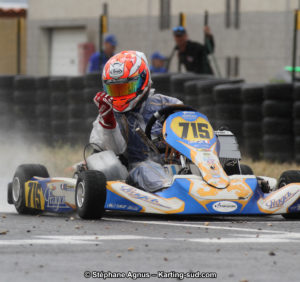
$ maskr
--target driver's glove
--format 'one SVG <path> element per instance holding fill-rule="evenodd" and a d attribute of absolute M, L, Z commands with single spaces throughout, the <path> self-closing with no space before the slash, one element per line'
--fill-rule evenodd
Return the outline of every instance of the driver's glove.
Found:
<path fill-rule="evenodd" d="M 95 96 L 94 101 L 97 106 L 99 110 L 99 122 L 102 127 L 108 129 L 114 129 L 116 126 L 116 120 L 114 116 L 112 102 L 113 104 L 113 98 L 105 93 L 106 92 L 100 92 Z"/>

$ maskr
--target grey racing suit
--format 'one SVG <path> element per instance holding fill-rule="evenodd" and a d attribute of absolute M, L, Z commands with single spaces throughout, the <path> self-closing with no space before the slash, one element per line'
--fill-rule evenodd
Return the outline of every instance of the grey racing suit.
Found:
<path fill-rule="evenodd" d="M 153 154 L 141 139 L 135 130 L 139 127 L 144 130 L 145 130 L 146 125 L 154 113 L 159 110 L 170 105 L 179 104 L 183 104 L 179 99 L 158 94 L 154 94 L 154 89 L 150 89 L 148 98 L 136 109 L 123 113 L 114 112 L 117 123 L 116 129 L 105 129 L 99 124 L 98 117 L 94 122 L 89 142 L 98 144 L 102 150 L 111 150 L 117 155 L 123 154 L 127 158 L 128 162 L 129 175 L 131 182 L 138 187 L 147 191 L 153 192 L 161 188 L 169 186 L 171 182 L 170 176 L 166 175 L 162 166 L 152 158 Z M 162 125 L 157 121 L 152 128 L 152 135 L 157 135 L 161 133 Z"/>

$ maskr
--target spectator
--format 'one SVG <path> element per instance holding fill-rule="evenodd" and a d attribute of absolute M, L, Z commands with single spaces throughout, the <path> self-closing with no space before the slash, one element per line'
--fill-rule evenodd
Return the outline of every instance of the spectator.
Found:
<path fill-rule="evenodd" d="M 208 58 L 208 54 L 213 53 L 214 49 L 214 39 L 209 27 L 205 25 L 204 31 L 206 39 L 205 45 L 199 44 L 201 43 L 191 41 L 188 39 L 188 35 L 185 28 L 181 26 L 173 28 L 173 34 L 176 45 L 175 47 L 178 51 L 179 62 L 184 65 L 187 71 L 193 72 L 201 74 L 213 74 L 213 71 L 210 65 Z"/>
<path fill-rule="evenodd" d="M 150 69 L 151 73 L 163 73 L 167 72 L 167 70 L 164 65 L 165 65 L 165 62 L 166 58 L 158 52 L 154 52 L 151 57 L 152 65 L 151 64 Z"/>
<path fill-rule="evenodd" d="M 104 66 L 109 59 L 113 56 L 117 45 L 117 41 L 115 36 L 111 34 L 107 35 L 104 41 L 104 44 L 103 53 L 96 52 L 90 57 L 89 61 L 88 72 L 102 72 Z"/>

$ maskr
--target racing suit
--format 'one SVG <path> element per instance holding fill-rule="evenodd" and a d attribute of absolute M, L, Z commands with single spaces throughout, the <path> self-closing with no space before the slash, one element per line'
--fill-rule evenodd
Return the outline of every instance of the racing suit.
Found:
<path fill-rule="evenodd" d="M 158 163 L 151 159 L 153 155 L 136 132 L 138 127 L 144 130 L 148 122 L 154 113 L 159 110 L 170 105 L 179 104 L 183 104 L 179 99 L 158 94 L 154 94 L 154 88 L 149 91 L 148 97 L 140 106 L 130 111 L 123 113 L 114 112 L 115 118 L 117 122 L 117 126 L 112 129 L 107 129 L 99 124 L 99 115 L 94 122 L 90 138 L 90 143 L 95 143 L 103 150 L 111 150 L 117 155 L 123 154 L 127 158 L 130 182 L 139 188 L 143 189 L 150 192 L 153 192 L 164 187 L 168 187 L 171 183 L 171 178 L 165 173 L 163 167 Z M 154 135 L 160 135 L 163 126 L 157 121 L 153 126 L 151 134 Z"/>

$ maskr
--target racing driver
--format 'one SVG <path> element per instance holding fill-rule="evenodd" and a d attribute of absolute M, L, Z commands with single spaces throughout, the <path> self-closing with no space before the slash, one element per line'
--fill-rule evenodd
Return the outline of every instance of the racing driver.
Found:
<path fill-rule="evenodd" d="M 158 94 L 154 94 L 155 90 L 151 88 L 152 82 L 147 60 L 144 53 L 137 51 L 123 51 L 110 58 L 104 67 L 102 75 L 103 85 L 104 91 L 99 93 L 95 96 L 94 101 L 99 110 L 99 114 L 97 118 L 94 122 L 90 138 L 90 143 L 95 143 L 103 150 L 111 150 L 117 155 L 125 156 L 129 173 L 129 180 L 131 184 L 148 192 L 152 192 L 170 185 L 171 179 L 164 171 L 163 166 L 153 158 L 149 148 L 143 141 L 136 131 L 137 128 L 144 130 L 149 120 L 155 112 L 167 106 L 178 104 L 183 104 L 179 99 Z M 152 135 L 160 135 L 163 126 L 157 122 L 152 129 Z"/>

